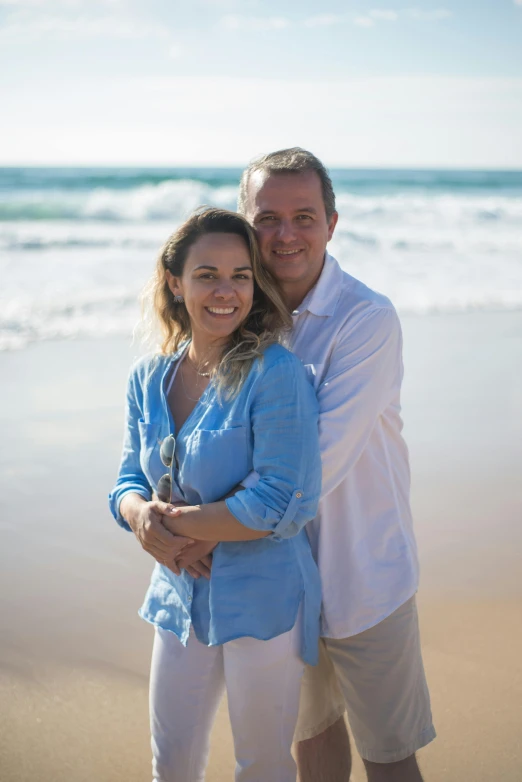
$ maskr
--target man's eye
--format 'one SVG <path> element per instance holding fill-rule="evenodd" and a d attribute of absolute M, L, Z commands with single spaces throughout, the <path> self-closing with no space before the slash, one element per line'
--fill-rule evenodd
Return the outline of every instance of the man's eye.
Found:
<path fill-rule="evenodd" d="M 312 219 L 310 215 L 304 214 L 303 215 L 299 215 L 297 216 L 297 220 L 302 221 L 308 221 Z"/>
<path fill-rule="evenodd" d="M 263 217 L 257 222 L 264 223 L 275 221 L 276 217 L 271 215 L 267 215 Z"/>

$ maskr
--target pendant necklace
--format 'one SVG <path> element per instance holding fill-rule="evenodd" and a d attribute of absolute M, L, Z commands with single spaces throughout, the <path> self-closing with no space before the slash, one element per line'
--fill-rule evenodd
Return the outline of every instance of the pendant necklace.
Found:
<path fill-rule="evenodd" d="M 188 362 L 200 377 L 210 377 L 211 373 L 209 372 L 201 372 L 199 367 L 195 365 L 195 364 L 189 357 L 187 352 L 186 359 Z"/>
<path fill-rule="evenodd" d="M 179 369 L 181 375 L 181 379 L 183 388 L 185 395 L 189 400 L 194 402 L 198 402 L 204 393 L 206 389 L 203 389 L 199 397 L 195 398 L 190 395 L 187 390 L 184 377 L 183 361 Z M 206 373 L 204 374 L 196 371 L 199 377 L 210 377 L 210 373 Z M 190 360 L 189 362 L 194 369 L 196 369 Z"/>

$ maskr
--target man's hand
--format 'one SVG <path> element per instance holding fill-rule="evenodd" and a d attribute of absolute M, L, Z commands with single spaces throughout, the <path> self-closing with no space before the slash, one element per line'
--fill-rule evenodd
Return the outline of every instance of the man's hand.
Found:
<path fill-rule="evenodd" d="M 211 553 L 217 545 L 217 542 L 201 541 L 196 541 L 192 546 L 183 550 L 181 554 L 176 557 L 176 566 L 181 569 L 186 569 L 189 574 L 195 578 L 202 576 L 208 579 L 210 578 L 212 559 Z"/>
<path fill-rule="evenodd" d="M 138 495 L 129 494 L 123 498 L 120 508 L 122 513 L 144 550 L 152 556 L 161 564 L 168 564 L 169 567 L 184 550 L 194 544 L 195 540 L 185 537 L 174 535 L 165 528 L 161 522 L 162 514 L 168 513 L 170 505 L 160 501 L 154 501 L 148 502 Z"/>

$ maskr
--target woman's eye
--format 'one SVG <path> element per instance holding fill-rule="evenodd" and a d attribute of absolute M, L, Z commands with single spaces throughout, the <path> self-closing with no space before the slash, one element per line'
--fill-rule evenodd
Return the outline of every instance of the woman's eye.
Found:
<path fill-rule="evenodd" d="M 252 278 L 248 275 L 244 274 L 239 274 L 235 276 L 236 279 L 241 280 L 249 280 Z"/>

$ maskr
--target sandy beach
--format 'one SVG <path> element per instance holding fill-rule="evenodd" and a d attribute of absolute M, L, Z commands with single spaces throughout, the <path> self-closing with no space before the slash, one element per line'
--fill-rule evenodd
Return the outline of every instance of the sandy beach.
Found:
<path fill-rule="evenodd" d="M 139 350 L 117 339 L 42 342 L 22 350 L 0 354 L 2 446 L 0 453 L 0 775 L 2 782 L 139 782 L 151 779 L 147 719 L 147 678 L 153 629 L 136 616 L 153 564 L 131 535 L 119 529 L 108 512 L 106 497 L 116 473 L 122 437 L 124 392 L 128 366 Z M 491 312 L 403 317 L 406 371 L 403 404 L 412 468 L 412 498 L 422 569 L 419 603 L 426 665 L 438 739 L 419 755 L 426 782 L 518 782 L 522 777 L 522 667 L 521 485 L 522 447 L 522 312 Z M 207 782 L 232 780 L 233 756 L 225 702 L 215 725 Z M 353 782 L 365 780 L 360 761 L 354 761 Z"/>

